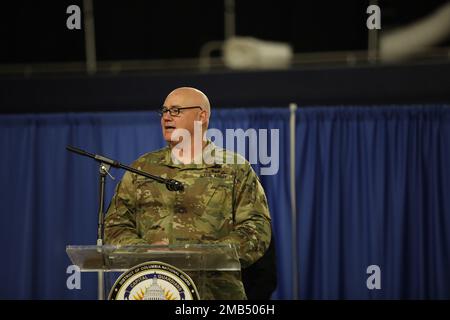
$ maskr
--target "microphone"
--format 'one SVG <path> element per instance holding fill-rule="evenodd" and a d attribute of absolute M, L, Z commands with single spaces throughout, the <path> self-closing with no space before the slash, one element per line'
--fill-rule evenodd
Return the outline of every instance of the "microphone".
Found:
<path fill-rule="evenodd" d="M 96 160 L 110 165 L 114 167 L 118 168 L 120 167 L 120 163 L 114 160 L 107 158 L 103 156 L 90 153 L 78 148 L 68 145 L 67 144 L 66 149 L 69 151 L 85 156 L 92 158 Z"/>
<path fill-rule="evenodd" d="M 184 189 L 184 187 L 182 183 L 173 179 L 169 179 L 166 183 L 166 186 L 169 191 L 183 191 Z"/>
<path fill-rule="evenodd" d="M 122 164 L 119 162 L 100 155 L 90 153 L 75 147 L 68 145 L 65 148 L 69 151 L 85 156 L 95 159 L 97 161 L 110 165 L 114 167 L 123 169 L 134 173 L 151 179 L 161 183 L 164 183 L 169 191 L 183 191 L 184 187 L 182 183 L 176 180 L 172 179 L 165 179 L 136 169 Z"/>

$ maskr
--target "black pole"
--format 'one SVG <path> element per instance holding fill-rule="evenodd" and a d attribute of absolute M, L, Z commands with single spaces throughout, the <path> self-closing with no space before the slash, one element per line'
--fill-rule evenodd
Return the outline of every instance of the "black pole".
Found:
<path fill-rule="evenodd" d="M 105 213 L 104 210 L 105 197 L 105 193 L 106 175 L 108 170 L 109 165 L 105 165 L 104 163 L 101 163 L 99 169 L 99 199 L 98 220 L 97 241 L 97 245 L 103 245 L 103 229 Z"/>
<path fill-rule="evenodd" d="M 98 250 L 103 246 L 103 242 L 104 234 L 103 236 L 104 224 L 104 220 L 105 214 L 104 210 L 105 196 L 105 192 L 106 176 L 110 167 L 110 165 L 105 164 L 101 161 L 99 168 L 99 200 L 98 219 L 97 242 L 97 246 Z M 104 287 L 104 276 L 103 271 L 98 271 L 98 296 L 99 300 L 104 300 L 105 296 Z M 105 258 L 103 255 L 103 261 Z M 105 266 L 105 260 L 104 263 Z"/>

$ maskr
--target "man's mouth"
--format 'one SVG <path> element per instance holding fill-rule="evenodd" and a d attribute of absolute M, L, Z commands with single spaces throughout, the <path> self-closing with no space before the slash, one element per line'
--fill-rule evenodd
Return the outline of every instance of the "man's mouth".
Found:
<path fill-rule="evenodd" d="M 175 126 L 167 125 L 163 128 L 165 128 L 165 130 L 173 130 L 177 128 Z"/>

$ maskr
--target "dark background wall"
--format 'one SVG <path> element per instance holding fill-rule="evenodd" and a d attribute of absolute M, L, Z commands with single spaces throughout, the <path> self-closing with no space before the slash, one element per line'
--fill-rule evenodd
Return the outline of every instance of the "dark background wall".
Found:
<path fill-rule="evenodd" d="M 287 106 L 291 101 L 302 105 L 355 104 L 429 103 L 444 103 L 450 101 L 450 63 L 435 63 L 433 64 L 417 64 L 374 66 L 321 68 L 311 68 L 286 71 L 232 72 L 197 73 L 141 74 L 104 75 L 90 76 L 46 76 L 27 78 L 18 77 L 0 78 L 0 95 L 1 113 L 47 112 L 135 110 L 148 110 L 158 108 L 168 93 L 175 87 L 188 85 L 200 88 L 209 96 L 215 108 L 236 107 Z"/>

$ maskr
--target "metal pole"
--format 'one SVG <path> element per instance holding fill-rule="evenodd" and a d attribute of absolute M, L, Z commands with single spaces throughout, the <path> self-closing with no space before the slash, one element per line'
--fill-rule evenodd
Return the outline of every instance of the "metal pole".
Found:
<path fill-rule="evenodd" d="M 295 175 L 296 155 L 295 140 L 296 120 L 296 116 L 297 104 L 293 103 L 289 104 L 290 114 L 290 185 L 291 215 L 292 223 L 291 227 L 292 237 L 292 265 L 293 299 L 298 299 L 298 267 L 297 258 L 298 254 L 297 245 L 297 217 L 296 198 Z"/>
<path fill-rule="evenodd" d="M 379 51 L 380 47 L 379 40 L 379 30 L 377 29 L 371 29 L 373 30 L 368 29 L 368 61 L 372 63 L 374 63 L 378 61 L 379 57 Z M 378 0 L 371 0 L 369 5 L 378 5 Z"/>
<path fill-rule="evenodd" d="M 92 74 L 96 73 L 97 69 L 96 53 L 95 36 L 95 30 L 93 8 L 93 4 L 92 0 L 83 0 L 84 21 L 85 39 L 86 66 L 88 74 Z"/>
<path fill-rule="evenodd" d="M 224 16 L 224 32 L 225 40 L 235 36 L 235 0 L 225 0 L 224 7 L 225 5 Z"/>
<path fill-rule="evenodd" d="M 102 250 L 103 242 L 103 236 L 104 214 L 104 206 L 105 190 L 106 176 L 111 166 L 103 163 L 100 163 L 99 172 L 100 179 L 99 180 L 99 202 L 98 219 L 97 242 L 98 250 Z M 105 300 L 104 283 L 104 272 L 99 270 L 98 275 L 98 300 Z"/>

